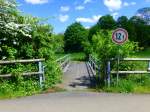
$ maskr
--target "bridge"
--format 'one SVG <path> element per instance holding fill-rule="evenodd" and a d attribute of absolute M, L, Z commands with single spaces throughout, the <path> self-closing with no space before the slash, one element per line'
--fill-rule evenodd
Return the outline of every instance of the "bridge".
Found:
<path fill-rule="evenodd" d="M 69 55 L 67 55 L 62 58 L 58 59 L 57 61 L 61 66 L 63 73 L 63 81 L 61 85 L 60 83 L 61 88 L 64 88 L 65 90 L 72 91 L 76 90 L 81 91 L 85 91 L 89 89 L 90 88 L 94 87 L 96 83 L 95 82 L 95 77 L 96 73 L 95 73 L 91 64 L 92 63 L 77 61 L 71 61 Z"/>

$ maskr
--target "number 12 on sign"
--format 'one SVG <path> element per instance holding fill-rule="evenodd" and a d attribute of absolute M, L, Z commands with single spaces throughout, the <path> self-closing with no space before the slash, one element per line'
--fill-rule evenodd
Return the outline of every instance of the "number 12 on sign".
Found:
<path fill-rule="evenodd" d="M 125 43 L 128 39 L 128 33 L 125 29 L 120 28 L 116 29 L 113 33 L 112 37 L 112 41 L 116 44 L 121 45 Z"/>

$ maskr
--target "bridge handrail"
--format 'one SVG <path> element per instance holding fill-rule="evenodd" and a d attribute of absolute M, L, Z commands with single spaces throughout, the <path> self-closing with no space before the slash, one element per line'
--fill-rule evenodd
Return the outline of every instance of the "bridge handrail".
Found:
<path fill-rule="evenodd" d="M 57 59 L 56 62 L 58 62 L 64 59 L 65 59 L 71 55 L 68 55 L 70 54 L 66 55 Z"/>
<path fill-rule="evenodd" d="M 96 75 L 97 71 L 99 76 L 100 74 L 100 65 L 98 61 L 96 61 L 96 59 L 91 55 L 89 55 L 89 58 L 88 63 L 90 67 L 93 74 Z"/>
<path fill-rule="evenodd" d="M 26 59 L 22 60 L 5 60 L 7 61 L 3 60 L 0 60 L 0 65 L 5 64 L 9 64 L 22 63 L 27 63 L 38 62 L 42 62 L 46 60 L 44 59 Z"/>
<path fill-rule="evenodd" d="M 150 61 L 150 58 L 121 58 L 120 61 Z M 113 61 L 114 60 L 118 60 L 115 58 L 111 58 L 113 59 L 109 59 Z"/>
<path fill-rule="evenodd" d="M 124 58 L 118 60 L 120 61 L 144 61 L 148 62 L 148 67 L 147 71 L 139 71 L 141 70 L 133 71 L 119 71 L 121 70 L 116 71 L 112 71 L 111 68 L 111 61 L 115 61 L 118 59 L 115 58 L 110 59 L 107 63 L 107 80 L 109 87 L 110 85 L 111 79 L 110 74 L 117 74 L 117 82 L 118 80 L 119 74 L 149 74 L 150 72 L 150 58 Z"/>
<path fill-rule="evenodd" d="M 5 60 L 7 61 L 3 60 L 0 60 L 0 65 L 10 64 L 23 63 L 35 63 L 33 62 L 38 63 L 38 72 L 27 72 L 29 73 L 25 72 L 27 73 L 22 73 L 23 77 L 24 76 L 39 75 L 39 83 L 41 87 L 43 87 L 43 83 L 45 80 L 44 71 L 44 67 L 42 62 L 46 60 L 44 59 L 26 59 L 22 60 Z M 3 78 L 12 77 L 12 74 L 2 74 L 1 76 L 0 74 L 0 78 Z"/>
<path fill-rule="evenodd" d="M 56 60 L 57 64 L 58 62 L 60 66 L 64 73 L 66 71 L 66 67 L 68 67 L 70 62 L 70 55 L 68 55 L 70 54 L 66 55 Z"/>
<path fill-rule="evenodd" d="M 111 71 L 110 64 L 111 60 L 112 61 L 118 60 L 114 58 L 110 59 L 110 61 L 108 63 L 107 68 L 110 68 L 110 71 L 107 71 L 114 74 L 118 72 L 118 73 L 123 74 L 127 73 L 128 75 L 128 73 L 132 74 L 136 74 L 141 73 L 139 74 L 144 73 L 146 73 L 146 71 Z M 148 68 L 147 71 L 148 69 L 147 73 L 149 73 L 150 67 L 150 58 L 123 58 L 118 61 L 147 61 L 148 63 Z"/>

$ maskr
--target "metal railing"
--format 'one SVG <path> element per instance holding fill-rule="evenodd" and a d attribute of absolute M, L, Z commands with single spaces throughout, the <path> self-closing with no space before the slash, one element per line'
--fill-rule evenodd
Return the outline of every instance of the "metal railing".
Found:
<path fill-rule="evenodd" d="M 37 63 L 38 65 L 38 71 L 36 72 L 30 72 L 26 73 L 26 72 L 21 74 L 23 75 L 21 76 L 28 76 L 35 75 L 39 75 L 39 81 L 40 87 L 43 87 L 43 84 L 45 80 L 44 71 L 44 67 L 42 62 L 46 60 L 44 59 L 30 59 L 28 60 L 16 60 L 4 61 L 0 61 L 0 65 L 5 65 L 12 64 L 21 63 L 25 64 L 32 63 Z M 12 76 L 11 72 L 10 74 L 1 74 L 0 77 L 1 78 L 13 77 Z"/>
<path fill-rule="evenodd" d="M 140 71 L 142 70 L 134 71 L 120 71 L 118 68 L 118 71 L 112 71 L 111 68 L 111 63 L 112 61 L 116 61 L 118 59 L 112 59 L 107 62 L 107 80 L 108 86 L 110 86 L 111 80 L 111 74 L 117 74 L 117 84 L 118 82 L 120 73 L 121 74 L 150 74 L 150 58 L 124 58 L 119 60 L 120 61 L 143 61 L 148 62 L 148 66 L 147 71 Z"/>
<path fill-rule="evenodd" d="M 100 64 L 95 58 L 90 55 L 89 56 L 88 64 L 90 68 L 90 70 L 91 70 L 94 77 L 97 75 L 98 77 L 99 82 L 100 80 L 100 76 L 101 78 L 100 73 Z"/>
<path fill-rule="evenodd" d="M 60 66 L 63 71 L 63 72 L 67 72 L 66 71 L 69 65 L 70 61 L 70 55 L 65 55 L 65 56 L 58 59 L 56 61 Z"/>

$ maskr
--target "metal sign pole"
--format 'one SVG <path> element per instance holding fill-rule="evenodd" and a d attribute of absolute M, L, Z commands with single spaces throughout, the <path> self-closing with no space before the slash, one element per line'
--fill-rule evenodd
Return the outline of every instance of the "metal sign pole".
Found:
<path fill-rule="evenodd" d="M 119 77 L 119 69 L 120 57 L 120 46 L 118 44 L 118 50 L 117 63 L 117 85 L 118 87 Z"/>
<path fill-rule="evenodd" d="M 124 44 L 128 39 L 128 33 L 125 29 L 119 28 L 118 28 L 113 32 L 112 37 L 112 41 L 116 44 L 118 45 L 118 49 L 117 60 L 117 80 L 116 78 L 117 82 L 117 86 L 118 86 L 119 78 L 119 71 L 120 57 L 120 46 Z"/>

